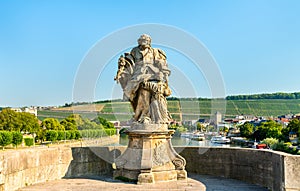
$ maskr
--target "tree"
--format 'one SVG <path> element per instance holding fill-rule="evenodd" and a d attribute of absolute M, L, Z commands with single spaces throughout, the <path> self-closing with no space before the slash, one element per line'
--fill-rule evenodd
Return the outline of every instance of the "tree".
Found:
<path fill-rule="evenodd" d="M 254 128 L 254 125 L 252 123 L 246 122 L 244 124 L 239 126 L 240 130 L 240 133 L 242 137 L 250 138 L 252 136 Z"/>
<path fill-rule="evenodd" d="M 37 132 L 37 139 L 41 141 L 41 144 L 46 138 L 46 128 L 44 129 L 45 128 L 40 128 Z"/>
<path fill-rule="evenodd" d="M 222 128 L 221 127 L 219 131 L 225 133 L 223 134 L 227 134 L 229 132 L 229 128 L 225 126 Z"/>
<path fill-rule="evenodd" d="M 58 120 L 53 118 L 47 118 L 43 120 L 41 124 L 41 127 L 46 128 L 48 130 L 64 130 L 64 126 L 60 124 Z"/>
<path fill-rule="evenodd" d="M 13 130 L 20 131 L 20 127 L 21 125 L 19 120 L 18 113 L 14 111 L 9 108 L 4 108 L 0 113 L 0 130 L 13 131 Z"/>
<path fill-rule="evenodd" d="M 282 138 L 285 142 L 289 141 L 289 135 L 290 131 L 288 127 L 284 127 L 284 129 L 283 127 L 281 132 L 282 134 Z"/>
<path fill-rule="evenodd" d="M 78 126 L 78 130 L 91 129 L 103 129 L 103 128 L 102 124 L 98 124 L 94 122 L 89 120 L 90 119 L 85 118 L 84 120 L 83 118 L 83 124 Z"/>
<path fill-rule="evenodd" d="M 7 131 L 0 131 L 0 146 L 2 146 L 3 151 L 4 149 L 4 147 L 12 143 L 12 133 Z"/>
<path fill-rule="evenodd" d="M 290 93 L 284 93 L 281 92 L 277 93 L 269 93 L 249 95 L 245 95 L 227 96 L 226 99 L 229 100 L 239 100 L 256 99 L 299 99 L 300 97 L 300 92 Z"/>
<path fill-rule="evenodd" d="M 206 131 L 206 127 L 202 124 L 199 122 L 196 123 L 197 129 L 198 130 L 202 132 Z"/>
<path fill-rule="evenodd" d="M 36 132 L 39 128 L 38 119 L 32 114 L 25 112 L 16 112 L 8 108 L 4 109 L 0 113 L 0 130 L 15 131 L 32 132 Z"/>
<path fill-rule="evenodd" d="M 178 126 L 175 131 L 174 136 L 180 136 L 181 134 L 182 133 L 187 132 L 187 128 L 186 128 L 182 126 Z"/>
<path fill-rule="evenodd" d="M 298 119 L 294 119 L 290 121 L 287 127 L 289 131 L 289 132 L 293 132 L 297 133 L 298 137 L 300 134 L 300 121 Z"/>
<path fill-rule="evenodd" d="M 76 123 L 71 122 L 69 119 L 65 119 L 60 122 L 60 123 L 64 128 L 66 130 L 76 130 L 77 128 Z"/>
<path fill-rule="evenodd" d="M 64 126 L 65 130 L 75 130 L 79 129 L 77 127 L 81 125 L 82 125 L 83 121 L 81 116 L 77 114 L 73 114 L 69 116 L 60 122 L 60 124 Z"/>
<path fill-rule="evenodd" d="M 279 140 L 278 142 L 278 139 L 272 138 L 267 138 L 263 140 L 262 139 L 261 143 L 265 143 L 266 144 L 272 149 L 274 149 L 274 145 L 278 144 Z"/>
<path fill-rule="evenodd" d="M 93 120 L 92 121 L 98 124 L 101 124 L 105 129 L 110 128 L 114 128 L 114 125 L 112 123 L 101 117 L 98 117 Z"/>
<path fill-rule="evenodd" d="M 19 114 L 19 119 L 21 122 L 21 124 L 20 131 L 27 132 L 37 132 L 39 129 L 40 128 L 37 117 L 35 115 L 25 112 L 21 112 L 17 114 Z"/>
<path fill-rule="evenodd" d="M 266 138 L 271 138 L 280 139 L 282 134 L 281 132 L 282 128 L 279 124 L 278 126 L 273 126 L 269 127 L 267 132 L 266 134 Z"/>
<path fill-rule="evenodd" d="M 266 122 L 262 122 L 257 128 L 257 130 L 254 134 L 254 137 L 258 140 L 262 140 L 266 138 L 273 138 L 280 139 L 282 136 L 281 130 L 282 132 L 282 126 L 278 123 L 274 121 L 270 120 Z"/>
<path fill-rule="evenodd" d="M 169 126 L 169 129 L 175 130 L 174 136 L 180 136 L 181 134 L 182 133 L 187 132 L 187 128 L 186 128 L 183 126 L 178 125 L 174 124 L 173 124 Z M 113 134 L 110 134 L 114 132 L 108 132 L 110 133 L 107 132 L 106 133 L 107 135 L 111 135 Z M 107 130 L 109 130 L 108 128 Z"/>
<path fill-rule="evenodd" d="M 22 133 L 15 131 L 13 132 L 12 133 L 12 144 L 16 147 L 21 144 L 23 140 L 23 136 Z"/>

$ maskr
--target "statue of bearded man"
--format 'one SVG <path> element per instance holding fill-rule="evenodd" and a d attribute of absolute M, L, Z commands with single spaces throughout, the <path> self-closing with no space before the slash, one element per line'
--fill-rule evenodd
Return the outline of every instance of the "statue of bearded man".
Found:
<path fill-rule="evenodd" d="M 120 83 L 124 93 L 124 99 L 129 100 L 134 110 L 134 116 L 133 118 L 135 122 L 150 124 L 148 123 L 162 124 L 169 123 L 171 118 L 171 117 L 167 109 L 167 104 L 166 97 L 172 94 L 168 84 L 168 77 L 170 73 L 166 59 L 166 54 L 160 49 L 151 47 L 151 37 L 146 34 L 142 34 L 138 40 L 138 46 L 133 48 L 130 53 L 126 53 L 119 58 L 118 65 L 118 71 L 115 80 Z"/>

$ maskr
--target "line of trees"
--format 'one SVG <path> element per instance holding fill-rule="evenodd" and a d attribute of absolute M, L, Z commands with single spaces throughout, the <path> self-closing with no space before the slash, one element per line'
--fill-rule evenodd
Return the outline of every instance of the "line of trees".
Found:
<path fill-rule="evenodd" d="M 300 92 L 288 93 L 279 92 L 277 93 L 265 93 L 261 94 L 243 95 L 235 95 L 227 96 L 226 99 L 229 100 L 239 100 L 258 99 L 300 99 Z M 211 100 L 211 98 L 200 98 L 202 97 L 196 98 L 198 97 L 192 98 L 185 98 L 171 97 L 167 97 L 167 100 L 174 101 L 192 101 L 207 100 Z M 71 102 L 73 103 L 65 103 L 65 105 L 61 107 L 69 107 L 78 105 L 82 105 L 91 104 L 90 102 L 75 102 L 77 103 Z M 116 99 L 112 100 L 102 100 L 94 102 L 92 103 L 95 104 L 107 103 L 116 102 L 121 102 L 124 100 L 119 99 Z"/>
<path fill-rule="evenodd" d="M 295 119 L 291 120 L 287 127 L 283 127 L 281 124 L 271 120 L 265 122 L 261 122 L 259 125 L 255 126 L 253 123 L 247 122 L 242 125 L 239 126 L 241 136 L 244 137 L 254 140 L 255 139 L 258 141 L 260 141 L 267 138 L 273 138 L 278 139 L 284 141 L 289 141 L 289 133 L 291 132 L 296 133 L 299 138 L 300 134 L 300 122 L 298 119 Z"/>
<path fill-rule="evenodd" d="M 73 130 L 96 129 L 107 129 L 114 128 L 113 124 L 105 119 L 100 117 L 96 117 L 95 119 L 91 120 L 87 118 L 83 118 L 80 114 L 73 114 L 67 117 L 61 121 L 55 118 L 46 118 L 39 124 L 37 117 L 29 113 L 23 112 L 16 112 L 8 108 L 4 108 L 0 113 L 0 130 L 8 131 L 27 132 L 37 132 L 42 129 L 51 130 Z"/>
<path fill-rule="evenodd" d="M 115 102 L 121 102 L 124 100 L 120 99 L 115 99 L 111 100 L 103 100 L 92 102 L 78 102 L 66 103 L 61 107 L 69 107 L 81 105 L 94 104 L 108 103 Z"/>
<path fill-rule="evenodd" d="M 117 132 L 113 124 L 105 119 L 100 117 L 90 120 L 88 118 L 84 118 L 78 114 L 73 114 L 59 122 L 56 118 L 47 118 L 42 121 L 41 125 L 41 129 L 38 131 L 37 136 L 40 141 L 48 140 L 53 141 L 58 140 L 62 140 L 66 139 L 61 137 L 66 135 L 67 139 L 71 136 L 71 139 L 88 138 L 92 138 L 91 137 L 95 138 L 101 136 L 94 136 L 97 135 L 105 136 L 108 135 L 113 135 Z M 51 132 L 51 137 L 49 133 L 47 138 L 46 132 Z M 54 137 L 56 136 L 54 132 L 57 132 L 57 138 Z M 71 135 L 68 134 L 70 131 Z M 67 135 L 64 134 L 67 133 Z"/>
<path fill-rule="evenodd" d="M 0 113 L 0 146 L 4 147 L 5 146 L 12 144 L 16 146 L 22 143 L 23 139 L 23 134 L 36 134 L 36 140 L 40 140 L 41 142 L 46 141 L 66 140 L 93 137 L 93 138 L 106 136 L 109 135 L 113 135 L 117 132 L 113 124 L 105 119 L 100 117 L 96 117 L 96 118 L 92 120 L 85 118 L 78 114 L 73 114 L 60 121 L 54 118 L 46 118 L 39 124 L 37 117 L 29 113 L 23 112 L 16 112 L 8 108 L 4 108 Z M 30 141 L 26 139 L 27 141 L 29 145 Z"/>
<path fill-rule="evenodd" d="M 289 93 L 285 93 L 280 92 L 276 93 L 266 93 L 262 94 L 246 95 L 239 95 L 227 96 L 226 99 L 229 100 L 240 100 L 257 99 L 300 99 L 300 92 Z"/>
<path fill-rule="evenodd" d="M 25 132 L 35 132 L 39 130 L 40 126 L 38 122 L 38 119 L 33 115 L 29 113 L 25 112 L 16 112 L 8 108 L 4 108 L 0 113 L 0 130 L 10 131 Z"/>
<path fill-rule="evenodd" d="M 52 142 L 66 140 L 78 140 L 82 138 L 85 139 L 95 138 L 99 138 L 107 136 L 111 136 L 116 134 L 116 129 L 114 128 L 112 129 L 96 129 L 76 130 L 65 130 L 67 131 L 61 130 L 46 130 L 43 135 L 39 135 L 35 138 L 43 141 L 50 141 Z"/>
<path fill-rule="evenodd" d="M 45 141 L 49 141 L 53 142 L 67 140 L 78 140 L 82 138 L 86 139 L 95 138 L 99 138 L 116 134 L 116 129 L 93 129 L 91 130 L 65 130 L 67 131 L 59 130 L 46 130 L 45 129 L 44 134 L 41 138 L 40 136 L 35 137 L 37 141 L 38 140 Z M 26 137 L 23 139 L 23 135 L 21 132 L 13 131 L 0 131 L 0 146 L 1 146 L 3 150 L 7 145 L 12 145 L 16 148 L 24 142 L 26 146 L 32 146 L 34 143 L 34 139 L 29 137 Z"/>
<path fill-rule="evenodd" d="M 5 146 L 12 144 L 16 147 L 21 144 L 23 140 L 23 136 L 22 133 L 18 132 L 1 131 L 0 132 L 0 147 L 1 145 L 3 150 Z"/>

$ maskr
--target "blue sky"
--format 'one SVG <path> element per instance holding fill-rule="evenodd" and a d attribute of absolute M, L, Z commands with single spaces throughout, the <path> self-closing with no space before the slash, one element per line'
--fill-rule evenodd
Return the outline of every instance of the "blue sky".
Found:
<path fill-rule="evenodd" d="M 227 95 L 260 93 L 267 92 L 293 92 L 300 91 L 299 81 L 300 61 L 300 1 L 255 0 L 173 1 L 98 1 L 62 0 L 28 1 L 1 0 L 0 5 L 0 73 L 1 77 L 0 96 L 0 106 L 60 105 L 72 101 L 72 95 L 74 79 L 81 62 L 87 53 L 95 43 L 117 30 L 130 26 L 146 23 L 155 23 L 175 26 L 194 36 L 204 44 L 216 60 L 222 74 Z M 95 88 L 95 100 L 110 99 L 112 95 L 108 88 L 115 85 L 112 79 L 116 71 L 116 58 L 112 58 L 103 72 L 105 77 L 100 76 L 98 84 Z M 196 73 L 194 77 L 199 80 L 196 84 L 195 96 L 204 97 L 210 97 L 209 88 L 203 76 Z M 170 62 L 190 62 L 172 50 L 166 49 Z M 188 72 L 192 70 L 187 63 L 180 69 L 180 65 L 175 65 L 185 76 L 194 75 Z"/>

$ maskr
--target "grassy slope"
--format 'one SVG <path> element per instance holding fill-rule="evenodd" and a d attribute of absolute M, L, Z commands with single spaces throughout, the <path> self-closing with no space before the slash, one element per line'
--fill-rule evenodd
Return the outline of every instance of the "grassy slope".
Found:
<path fill-rule="evenodd" d="M 212 100 L 189 101 L 168 101 L 168 108 L 171 114 L 174 119 L 179 120 L 180 112 L 182 112 L 182 116 L 184 120 L 197 119 L 200 117 L 209 117 L 211 113 L 211 109 L 213 105 L 213 111 L 220 111 L 224 112 L 225 104 L 226 106 L 226 116 L 230 117 L 235 115 L 244 114 L 260 116 L 276 116 L 284 114 L 293 113 L 300 113 L 300 100 L 294 99 L 282 99 L 278 100 L 270 99 L 271 100 L 266 99 L 262 100 L 227 100 L 226 102 L 217 100 L 211 101 Z M 106 103 L 98 115 L 105 118 L 109 120 L 116 120 L 125 121 L 131 118 L 132 114 L 132 108 L 128 102 L 113 102 L 111 103 Z M 60 119 L 62 119 L 73 113 L 72 112 L 72 107 L 63 111 L 38 111 L 39 120 L 47 117 L 54 117 Z M 90 112 L 84 111 L 86 112 L 78 112 L 88 118 L 92 118 L 96 116 L 96 113 Z"/>

